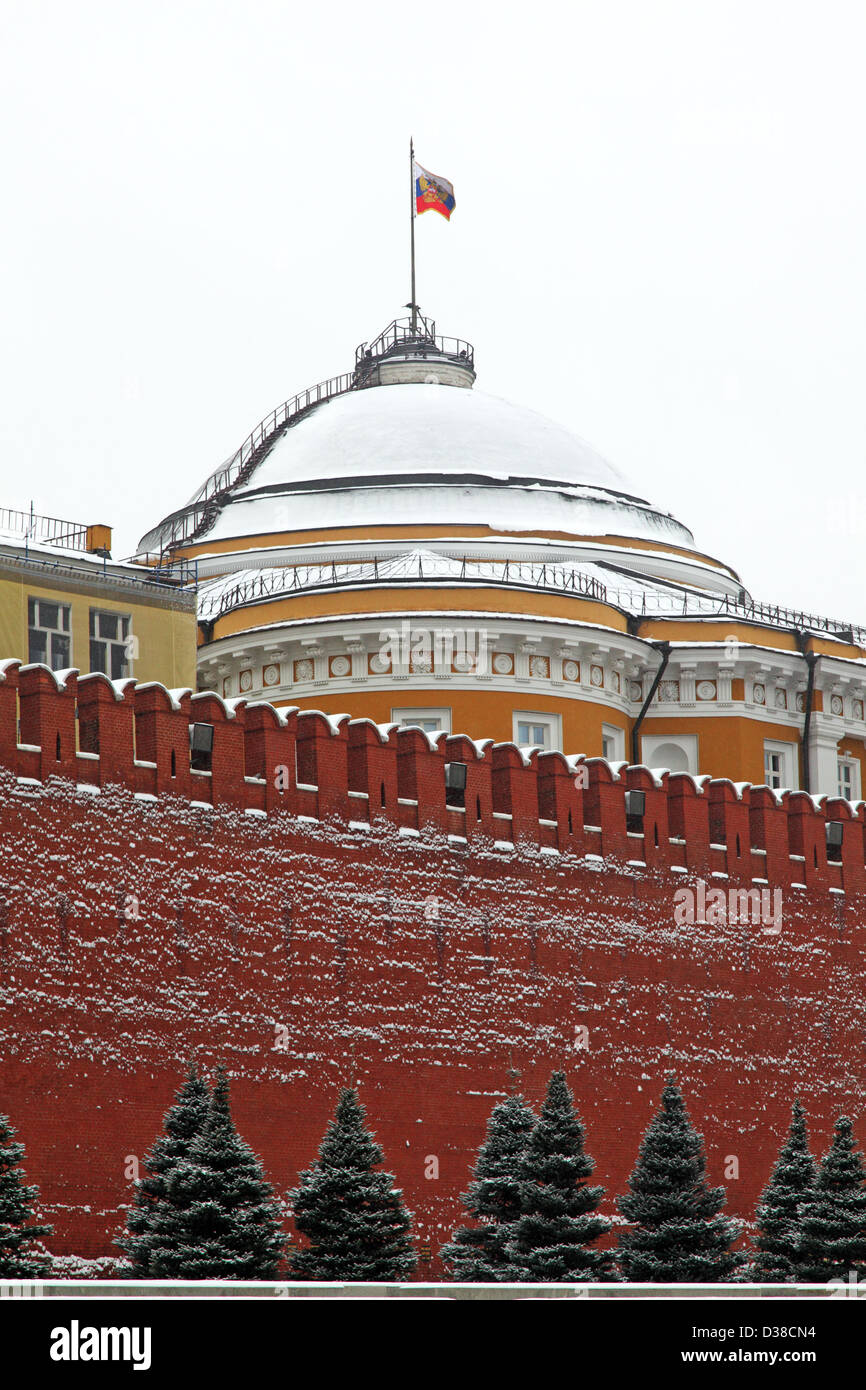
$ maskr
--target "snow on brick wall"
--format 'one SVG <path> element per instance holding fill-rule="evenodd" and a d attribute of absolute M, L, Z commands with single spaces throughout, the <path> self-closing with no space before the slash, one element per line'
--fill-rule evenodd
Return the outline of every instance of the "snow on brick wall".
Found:
<path fill-rule="evenodd" d="M 667 1071 L 677 1073 L 706 1142 L 714 1182 L 736 1156 L 740 1177 L 726 1181 L 731 1211 L 750 1218 L 798 1092 L 804 1097 L 819 1148 L 841 1107 L 856 1115 L 861 1142 L 866 1011 L 863 896 L 830 890 L 839 867 L 809 852 L 784 881 L 780 930 L 738 923 L 676 925 L 675 890 L 773 876 L 753 870 L 789 858 L 778 837 L 793 817 L 772 798 L 751 807 L 722 783 L 713 835 L 731 835 L 729 848 L 710 850 L 706 832 L 656 849 L 654 828 L 671 798 L 645 771 L 629 770 L 647 790 L 646 835 L 626 838 L 620 787 L 604 764 L 588 798 L 587 821 L 607 830 L 579 832 L 575 852 L 531 841 L 513 851 L 500 833 L 450 840 L 448 817 L 410 834 L 392 818 L 322 818 L 272 809 L 268 816 L 164 793 L 142 797 L 130 787 L 0 771 L 0 1106 L 20 1129 L 59 1254 L 107 1255 L 130 1192 L 124 1169 L 151 1144 L 189 1056 L 229 1066 L 236 1122 L 282 1194 L 314 1155 L 342 1084 L 357 1081 L 372 1124 L 416 1218 L 419 1244 L 435 1253 L 460 1216 L 459 1201 L 491 1108 L 513 1081 L 536 1103 L 553 1067 L 565 1067 L 609 1198 L 622 1190 Z M 496 765 L 519 815 L 520 758 Z M 709 854 L 690 867 L 686 850 L 704 842 Z M 686 813 L 707 798 L 690 784 Z M 421 801 L 423 758 L 413 772 Z M 622 853 L 604 846 L 616 833 Z"/>
<path fill-rule="evenodd" d="M 554 1066 L 567 1070 L 609 1200 L 622 1189 L 668 1070 L 679 1075 L 707 1144 L 713 1181 L 726 1181 L 731 1210 L 748 1218 L 770 1170 L 794 1095 L 803 1094 L 820 1149 L 840 1108 L 861 1117 L 866 1036 L 864 806 L 573 758 L 350 720 L 67 672 L 0 661 L 0 1106 L 20 1129 L 60 1254 L 107 1256 L 129 1195 L 128 1168 L 151 1144 L 189 1057 L 230 1067 L 236 1119 L 282 1194 L 313 1157 L 343 1083 L 356 1082 L 433 1261 L 451 1231 L 491 1106 L 514 1084 L 536 1103 Z M 773 907 L 769 923 L 677 924 L 675 894 L 765 888 Z M 209 773 L 190 769 L 189 723 L 212 723 L 215 744 Z M 467 763 L 465 808 L 445 806 L 445 762 Z M 826 820 L 845 822 L 840 857 L 827 856 Z M 643 821 L 626 820 L 626 791 L 645 794 Z"/>

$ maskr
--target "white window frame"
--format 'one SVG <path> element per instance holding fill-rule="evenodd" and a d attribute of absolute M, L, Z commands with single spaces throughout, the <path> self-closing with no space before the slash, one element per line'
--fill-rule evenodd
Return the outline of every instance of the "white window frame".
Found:
<path fill-rule="evenodd" d="M 647 734 L 641 736 L 641 759 L 643 764 L 652 768 L 663 768 L 667 766 L 665 759 L 658 751 L 668 744 L 676 745 L 686 757 L 687 763 L 686 771 L 693 776 L 699 773 L 699 743 L 697 735 L 676 732 L 667 734 Z"/>
<path fill-rule="evenodd" d="M 71 620 L 71 604 L 65 603 L 49 596 L 28 595 L 28 664 L 44 664 L 53 670 L 70 669 L 73 663 L 73 650 Z M 46 650 L 44 663 L 30 662 L 30 634 L 34 632 L 44 633 L 46 637 Z M 42 623 L 41 612 L 41 604 L 52 605 L 58 609 L 59 627 L 47 627 Z M 67 659 L 61 663 L 61 658 L 55 658 L 53 654 L 53 643 L 52 639 L 54 635 L 66 640 L 68 646 Z M 31 604 L 35 605 L 35 622 L 30 621 Z"/>
<path fill-rule="evenodd" d="M 618 726 L 602 723 L 602 755 L 610 762 L 626 761 L 626 753 L 625 730 Z M 613 741 L 613 748 L 611 752 L 606 751 L 605 745 L 608 740 Z"/>
<path fill-rule="evenodd" d="M 435 719 L 439 721 L 437 728 L 426 732 L 440 732 L 451 733 L 451 720 L 452 712 L 450 707 L 400 707 L 391 709 L 391 721 L 404 727 L 423 727 L 422 721 L 431 721 Z"/>
<path fill-rule="evenodd" d="M 853 801 L 861 800 L 861 769 L 859 760 L 854 755 L 842 753 L 837 757 L 837 784 L 839 797 Z M 850 791 L 843 790 L 842 773 L 843 768 L 849 770 L 851 775 Z"/>
<path fill-rule="evenodd" d="M 89 610 L 88 627 L 89 644 L 88 651 L 88 663 L 91 670 L 100 670 L 111 679 L 122 679 L 132 675 L 132 662 L 137 643 L 132 633 L 132 614 L 92 606 Z M 125 635 L 119 638 L 104 637 L 98 632 L 99 620 L 103 617 L 114 619 L 119 623 L 121 632 L 125 626 Z M 90 648 L 94 642 L 105 644 L 108 669 L 94 666 Z M 122 674 L 116 677 L 112 675 L 112 650 L 115 646 L 123 649 Z M 98 631 L 93 631 L 95 625 Z"/>
<path fill-rule="evenodd" d="M 799 782 L 797 766 L 797 746 L 793 743 L 774 740 L 764 740 L 763 748 L 764 766 L 763 772 L 765 785 L 775 789 L 784 789 L 797 790 Z M 768 770 L 768 761 L 771 756 L 778 756 L 780 760 L 780 768 L 778 773 Z M 777 784 L 771 779 L 777 776 L 779 780 Z"/>
<path fill-rule="evenodd" d="M 545 712 L 521 710 L 514 710 L 513 714 L 512 729 L 513 742 L 517 745 L 523 747 L 535 747 L 542 746 L 545 751 L 562 751 L 561 715 Z M 519 723 L 526 723 L 542 726 L 546 732 L 545 744 L 541 745 L 532 742 L 528 743 L 521 741 L 519 734 Z"/>

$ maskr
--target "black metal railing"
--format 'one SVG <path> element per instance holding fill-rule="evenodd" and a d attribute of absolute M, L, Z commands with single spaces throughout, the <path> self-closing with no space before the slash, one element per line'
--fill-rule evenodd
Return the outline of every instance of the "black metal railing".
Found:
<path fill-rule="evenodd" d="M 77 550 L 86 551 L 88 526 L 84 524 L 16 509 L 0 508 L 0 530 L 10 532 L 25 539 Z"/>
<path fill-rule="evenodd" d="M 575 565 L 509 560 L 503 561 L 455 560 L 428 554 L 413 556 L 372 556 L 369 561 L 342 563 L 333 562 L 262 570 L 230 586 L 225 585 L 201 596 L 199 616 L 214 620 L 237 608 L 294 593 L 326 589 L 426 583 L 513 587 L 590 598 L 619 609 L 624 615 L 651 618 L 678 617 L 726 617 L 784 630 L 798 629 L 825 634 L 866 648 L 866 629 L 801 610 L 756 601 L 748 595 L 682 593 L 612 587 Z"/>
<path fill-rule="evenodd" d="M 297 393 L 272 411 L 260 422 L 230 458 L 213 472 L 185 506 L 170 514 L 142 538 L 143 550 L 165 550 L 183 543 L 190 543 L 206 534 L 216 517 L 220 503 L 233 488 L 243 484 L 266 455 L 280 434 L 318 404 L 357 388 L 355 373 L 346 373 L 326 380 Z"/>
<path fill-rule="evenodd" d="M 167 551 L 153 552 L 139 552 L 126 563 L 132 563 L 141 568 L 140 581 L 179 588 L 196 588 L 198 584 L 198 559 L 190 560 Z"/>
<path fill-rule="evenodd" d="M 420 582 L 441 584 L 466 583 L 481 587 L 492 585 L 568 593 L 605 601 L 607 588 L 603 582 L 570 566 L 532 564 L 518 561 L 488 562 L 464 561 L 446 568 L 427 557 L 420 557 L 401 569 L 392 557 L 373 557 L 369 562 L 339 565 L 335 563 L 297 566 L 262 571 L 228 588 L 222 588 L 209 596 L 206 589 L 200 599 L 199 617 L 214 621 L 228 612 L 250 604 L 298 592 L 382 584 L 396 586 Z"/>
<path fill-rule="evenodd" d="M 394 320 L 370 344 L 362 343 L 356 350 L 356 375 L 359 386 L 365 385 L 378 362 L 396 355 L 407 355 L 422 357 L 430 353 L 438 357 L 445 357 L 474 370 L 474 346 L 466 340 L 437 335 L 435 321 L 419 316 L 414 328 L 410 319 Z"/>
<path fill-rule="evenodd" d="M 371 344 L 361 344 L 356 350 L 355 370 L 318 383 L 296 394 L 271 411 L 254 429 L 230 458 L 212 473 L 184 506 L 171 513 L 141 539 L 143 551 L 162 551 L 198 540 L 209 532 L 223 502 L 234 489 L 243 485 L 270 451 L 280 434 L 316 406 L 337 396 L 368 386 L 376 363 L 398 352 L 412 353 L 421 357 L 428 351 L 474 369 L 474 347 L 464 340 L 436 335 L 434 320 L 419 317 L 416 327 L 412 327 L 411 320 L 394 320 Z"/>
<path fill-rule="evenodd" d="M 866 629 L 843 621 L 779 605 L 756 601 L 749 595 L 703 595 L 691 591 L 680 593 L 608 587 L 608 600 L 629 615 L 652 617 L 727 617 L 774 628 L 824 633 L 859 646 L 866 646 Z"/>
<path fill-rule="evenodd" d="M 257 449 L 272 437 L 276 431 L 291 423 L 294 418 L 322 402 L 353 389 L 353 374 L 345 373 L 316 384 L 297 393 L 272 411 L 259 423 L 229 460 L 211 475 L 202 487 L 190 500 L 192 504 L 204 501 L 237 482 L 244 465 L 251 460 Z"/>

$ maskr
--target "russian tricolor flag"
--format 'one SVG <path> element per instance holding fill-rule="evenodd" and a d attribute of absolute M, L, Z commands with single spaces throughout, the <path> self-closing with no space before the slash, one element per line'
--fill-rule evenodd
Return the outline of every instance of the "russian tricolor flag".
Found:
<path fill-rule="evenodd" d="M 415 161 L 413 167 L 416 213 L 420 214 L 429 210 L 435 210 L 448 220 L 456 205 L 453 186 L 449 181 L 426 170 Z"/>

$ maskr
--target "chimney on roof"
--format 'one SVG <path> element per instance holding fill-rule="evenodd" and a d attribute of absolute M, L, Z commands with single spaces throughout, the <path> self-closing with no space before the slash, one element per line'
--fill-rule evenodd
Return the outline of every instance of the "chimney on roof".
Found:
<path fill-rule="evenodd" d="M 103 557 L 107 559 L 111 558 L 112 529 L 108 526 L 100 524 L 87 525 L 85 547 L 86 551 Z"/>

